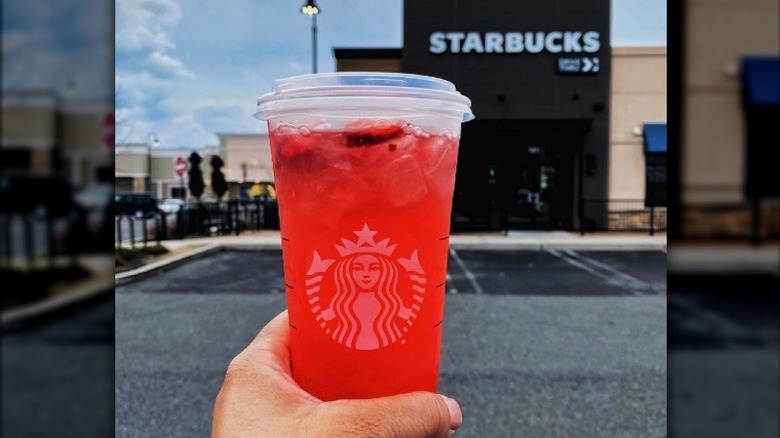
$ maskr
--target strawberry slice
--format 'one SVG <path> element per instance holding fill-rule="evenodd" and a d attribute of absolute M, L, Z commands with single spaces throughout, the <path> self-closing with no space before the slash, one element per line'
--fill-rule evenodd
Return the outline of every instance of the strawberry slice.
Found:
<path fill-rule="evenodd" d="M 344 129 L 346 136 L 346 145 L 351 148 L 372 146 L 395 138 L 399 136 L 403 133 L 403 122 L 393 122 L 382 120 L 377 121 L 365 119 L 356 121 L 349 124 Z"/>

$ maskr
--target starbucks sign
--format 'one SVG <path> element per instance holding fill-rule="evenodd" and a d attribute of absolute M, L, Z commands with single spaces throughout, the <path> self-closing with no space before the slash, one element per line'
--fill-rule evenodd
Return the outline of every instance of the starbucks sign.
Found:
<path fill-rule="evenodd" d="M 590 54 L 598 52 L 601 46 L 600 33 L 595 31 L 580 32 L 576 31 L 554 31 L 546 32 L 431 32 L 429 40 L 429 52 L 433 54 L 467 54 L 471 53 L 484 54 L 516 54 L 525 53 L 530 54 L 549 53 L 553 54 L 568 53 L 579 53 Z"/>

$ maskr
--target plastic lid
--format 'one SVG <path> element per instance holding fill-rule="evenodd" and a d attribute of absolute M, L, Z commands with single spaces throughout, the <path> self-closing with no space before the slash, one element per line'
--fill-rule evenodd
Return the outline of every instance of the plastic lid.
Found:
<path fill-rule="evenodd" d="M 430 76 L 400 73 L 370 72 L 339 72 L 310 74 L 274 80 L 271 92 L 260 97 L 257 103 L 258 107 L 254 117 L 265 120 L 277 113 L 288 111 L 292 112 L 305 110 L 318 106 L 339 106 L 343 101 L 347 106 L 358 107 L 362 105 L 375 107 L 385 105 L 399 104 L 406 110 L 414 109 L 461 114 L 463 123 L 474 118 L 470 108 L 471 103 L 470 99 L 458 92 L 454 84 L 448 81 Z"/>

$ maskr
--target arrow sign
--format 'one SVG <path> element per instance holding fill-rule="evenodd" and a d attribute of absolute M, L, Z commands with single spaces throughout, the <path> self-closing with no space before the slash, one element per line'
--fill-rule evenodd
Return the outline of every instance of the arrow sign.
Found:
<path fill-rule="evenodd" d="M 582 72 L 591 72 L 592 69 L 594 64 L 592 60 L 590 58 L 584 57 L 586 58 L 582 58 L 583 63 Z"/>
<path fill-rule="evenodd" d="M 179 177 L 182 177 L 187 170 L 187 165 L 186 161 L 184 157 L 178 156 L 180 157 L 177 157 L 174 163 L 174 169 L 176 173 Z"/>
<path fill-rule="evenodd" d="M 581 71 L 583 73 L 595 73 L 599 71 L 599 58 L 591 58 L 585 57 L 581 58 L 583 63 Z"/>
<path fill-rule="evenodd" d="M 599 63 L 600 59 L 597 57 L 561 57 L 556 60 L 556 73 L 563 75 L 594 75 L 599 72 L 600 68 Z"/>

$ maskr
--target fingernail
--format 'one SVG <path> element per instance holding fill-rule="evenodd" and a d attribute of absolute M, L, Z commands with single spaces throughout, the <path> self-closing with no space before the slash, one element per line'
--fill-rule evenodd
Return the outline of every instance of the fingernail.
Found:
<path fill-rule="evenodd" d="M 448 409 L 450 417 L 450 426 L 451 430 L 456 430 L 461 427 L 463 420 L 462 412 L 459 405 L 457 401 L 451 398 L 441 395 Z"/>

